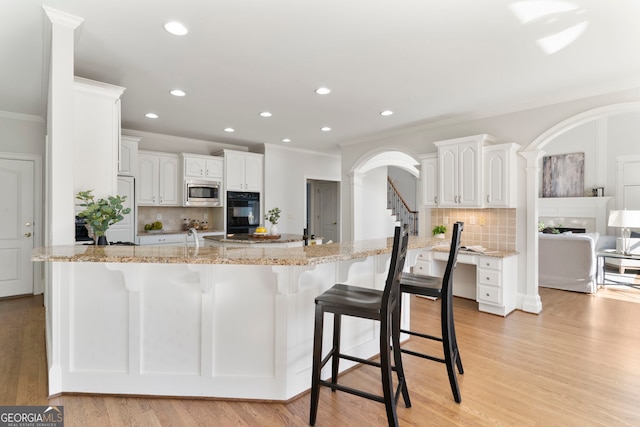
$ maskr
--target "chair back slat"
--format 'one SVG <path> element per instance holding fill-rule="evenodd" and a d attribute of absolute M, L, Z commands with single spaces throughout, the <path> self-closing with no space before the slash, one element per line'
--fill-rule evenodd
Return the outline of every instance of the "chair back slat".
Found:
<path fill-rule="evenodd" d="M 442 288 L 443 302 L 449 295 L 449 299 L 452 292 L 452 283 L 453 271 L 457 262 L 457 257 L 460 246 L 460 239 L 464 224 L 463 222 L 456 222 L 454 225 L 452 234 L 450 250 L 448 259 L 442 283 Z"/>
<path fill-rule="evenodd" d="M 390 312 L 394 306 L 399 301 L 400 295 L 400 281 L 405 262 L 409 235 L 409 227 L 406 223 L 403 227 L 399 226 L 395 227 L 393 247 L 388 273 L 383 294 L 381 310 Z"/>

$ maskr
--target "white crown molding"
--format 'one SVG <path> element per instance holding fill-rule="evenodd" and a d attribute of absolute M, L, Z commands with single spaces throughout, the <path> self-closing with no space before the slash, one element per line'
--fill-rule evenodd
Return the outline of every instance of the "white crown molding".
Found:
<path fill-rule="evenodd" d="M 263 143 L 264 146 L 273 149 L 279 149 L 284 151 L 299 152 L 299 153 L 315 155 L 327 157 L 335 159 L 341 159 L 341 155 L 339 154 L 330 153 L 306 149 L 295 147 L 284 146 L 271 143 Z"/>
<path fill-rule="evenodd" d="M 56 9 L 43 5 L 43 8 L 47 16 L 53 25 L 54 24 L 61 25 L 68 28 L 75 30 L 77 28 L 83 23 L 84 19 L 68 13 L 60 11 Z"/>
<path fill-rule="evenodd" d="M 84 91 L 88 93 L 91 93 L 102 96 L 106 96 L 114 99 L 115 100 L 119 99 L 126 89 L 123 87 L 101 82 L 96 81 L 76 76 L 74 79 L 74 84 L 76 88 Z"/>
<path fill-rule="evenodd" d="M 0 111 L 0 117 L 10 119 L 29 121 L 40 123 L 45 123 L 44 118 L 39 116 L 16 113 L 4 111 Z"/>

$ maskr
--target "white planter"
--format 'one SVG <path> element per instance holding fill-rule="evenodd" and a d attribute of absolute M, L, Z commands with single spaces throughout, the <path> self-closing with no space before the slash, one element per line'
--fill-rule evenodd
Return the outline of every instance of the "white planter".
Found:
<path fill-rule="evenodd" d="M 277 225 L 275 224 L 271 226 L 270 234 L 274 236 L 278 235 L 278 232 Z"/>

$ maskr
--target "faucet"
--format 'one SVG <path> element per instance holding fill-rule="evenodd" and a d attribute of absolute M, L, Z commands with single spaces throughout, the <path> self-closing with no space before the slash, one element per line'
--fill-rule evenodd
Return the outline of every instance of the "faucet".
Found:
<path fill-rule="evenodd" d="M 194 238 L 194 244 L 196 248 L 199 248 L 199 240 L 196 229 L 192 227 L 193 228 L 190 228 L 188 232 L 188 236 L 193 236 Z"/>

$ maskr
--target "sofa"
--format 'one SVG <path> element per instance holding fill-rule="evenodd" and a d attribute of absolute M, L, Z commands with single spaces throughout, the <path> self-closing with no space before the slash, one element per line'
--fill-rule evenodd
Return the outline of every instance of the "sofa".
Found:
<path fill-rule="evenodd" d="M 600 233 L 577 233 L 549 234 L 539 233 L 538 286 L 580 292 L 595 293 L 597 289 L 596 273 L 597 265 L 597 260 L 595 253 Z"/>

